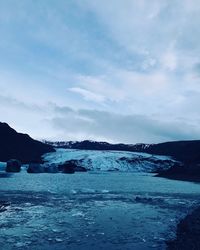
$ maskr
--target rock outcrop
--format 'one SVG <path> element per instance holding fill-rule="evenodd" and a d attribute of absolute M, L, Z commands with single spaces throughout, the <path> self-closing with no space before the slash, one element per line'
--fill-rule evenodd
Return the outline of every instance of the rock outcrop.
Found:
<path fill-rule="evenodd" d="M 6 172 L 20 172 L 21 170 L 21 162 L 17 160 L 13 159 L 12 159 L 8 161 L 6 167 Z"/>
<path fill-rule="evenodd" d="M 82 172 L 87 172 L 87 169 L 82 166 L 80 166 L 80 162 L 82 161 L 74 160 L 70 160 L 68 161 L 64 162 L 66 163 L 61 164 L 58 166 L 59 170 L 63 172 L 63 173 L 67 173 Z"/>
<path fill-rule="evenodd" d="M 67 162 L 63 164 L 62 167 L 62 172 L 66 174 L 71 174 L 75 173 L 74 167 L 75 168 L 73 164 Z"/>
<path fill-rule="evenodd" d="M 199 250 L 200 248 L 200 208 L 198 208 L 190 214 L 186 216 L 183 220 L 180 221 L 177 227 L 176 239 L 172 241 L 168 241 L 167 244 L 167 249 L 170 250 L 180 250 Z"/>
<path fill-rule="evenodd" d="M 44 165 L 36 163 L 30 163 L 27 169 L 27 173 L 45 173 L 45 169 Z"/>
<path fill-rule="evenodd" d="M 58 173 L 59 172 L 58 167 L 56 164 L 45 164 L 44 167 L 45 173 Z"/>

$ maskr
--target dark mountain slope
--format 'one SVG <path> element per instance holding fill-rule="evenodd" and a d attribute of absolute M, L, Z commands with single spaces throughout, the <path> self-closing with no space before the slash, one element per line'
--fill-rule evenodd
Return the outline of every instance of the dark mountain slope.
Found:
<path fill-rule="evenodd" d="M 34 161 L 35 162 L 41 162 L 41 156 L 45 153 L 54 151 L 54 148 L 51 146 L 35 140 L 30 137 L 30 136 L 26 134 L 18 133 L 7 124 L 5 123 L 1 123 L 0 121 L 0 161 L 6 161 L 14 158 L 19 160 L 25 163 Z"/>
<path fill-rule="evenodd" d="M 162 143 L 150 145 L 145 151 L 146 152 L 151 154 L 164 155 L 172 156 L 178 160 L 188 164 L 199 163 L 200 163 L 200 140 L 195 140 L 191 141 L 178 141 Z"/>
<path fill-rule="evenodd" d="M 200 180 L 200 142 L 199 140 L 196 140 L 192 141 L 183 141 L 169 142 L 152 145 L 148 148 L 147 152 L 152 154 L 165 155 L 169 155 L 182 162 L 183 164 L 181 167 L 177 165 L 178 166 L 174 166 L 167 170 L 161 171 L 159 172 L 158 176 L 163 177 L 180 180 L 185 180 L 199 182 Z"/>

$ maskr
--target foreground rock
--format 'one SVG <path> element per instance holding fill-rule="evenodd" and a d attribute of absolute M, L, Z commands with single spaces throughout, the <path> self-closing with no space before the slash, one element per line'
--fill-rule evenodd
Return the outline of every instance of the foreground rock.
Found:
<path fill-rule="evenodd" d="M 81 166 L 76 166 L 74 170 L 76 171 L 74 172 L 87 172 L 87 169 Z"/>
<path fill-rule="evenodd" d="M 36 163 L 33 163 L 29 164 L 29 165 L 27 169 L 27 173 L 44 173 L 45 171 L 45 167 L 43 165 Z"/>
<path fill-rule="evenodd" d="M 69 160 L 71 161 L 66 161 L 66 162 L 58 166 L 59 170 L 63 172 L 63 173 L 67 173 L 82 172 L 87 172 L 87 169 L 81 166 L 80 167 L 80 162 L 82 161 L 74 160 Z"/>
<path fill-rule="evenodd" d="M 57 173 L 59 172 L 58 167 L 56 164 L 41 164 L 35 163 L 31 163 L 28 165 L 27 172 L 28 173 Z"/>
<path fill-rule="evenodd" d="M 200 248 L 200 208 L 199 208 L 194 211 L 194 212 L 187 216 L 182 220 L 180 222 L 178 225 L 177 230 L 177 236 L 175 240 L 167 242 L 168 247 L 166 248 L 169 250 L 199 250 Z"/>
<path fill-rule="evenodd" d="M 6 167 L 6 172 L 20 172 L 21 170 L 21 162 L 17 160 L 13 159 L 12 159 L 8 161 Z"/>
<path fill-rule="evenodd" d="M 84 167 L 77 165 L 76 161 L 72 160 L 71 161 L 67 161 L 64 163 L 60 165 L 54 164 L 47 164 L 31 163 L 29 164 L 27 169 L 27 173 L 57 173 L 59 172 L 71 174 L 77 172 L 85 172 L 87 171 Z"/>
<path fill-rule="evenodd" d="M 46 164 L 48 165 L 44 165 L 45 174 L 46 173 L 58 173 L 59 172 L 58 167 L 56 164 Z"/>
<path fill-rule="evenodd" d="M 75 169 L 74 171 L 75 167 L 75 164 L 71 162 L 65 162 L 65 163 L 59 166 L 59 168 L 62 172 L 67 174 L 71 174 L 75 173 Z"/>

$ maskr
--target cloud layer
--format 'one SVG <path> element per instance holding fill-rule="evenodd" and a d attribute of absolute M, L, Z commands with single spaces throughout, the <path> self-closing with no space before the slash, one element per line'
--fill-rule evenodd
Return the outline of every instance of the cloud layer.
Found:
<path fill-rule="evenodd" d="M 13 0 L 0 2 L 0 55 L 0 110 L 1 120 L 8 122 L 17 129 L 28 133 L 37 138 L 68 139 L 96 139 L 117 142 L 155 142 L 169 140 L 192 139 L 200 139 L 199 119 L 200 91 L 200 45 L 199 41 L 200 7 L 198 0 L 153 1 L 143 0 L 139 1 L 133 0 L 122 1 L 118 0 L 102 1 L 77 0 L 40 2 L 42 1 Z"/>
<path fill-rule="evenodd" d="M 183 123 L 183 120 L 179 119 L 168 121 L 170 120 L 161 120 L 156 117 L 140 115 L 124 115 L 116 113 L 111 113 L 106 111 L 88 110 L 83 109 L 75 111 L 66 107 L 55 107 L 55 116 L 50 122 L 52 123 L 56 130 L 61 132 L 61 138 L 65 138 L 69 140 L 71 138 L 76 139 L 77 137 L 81 140 L 86 138 L 91 139 L 97 138 L 99 140 L 108 140 L 112 142 L 120 142 L 122 141 L 127 143 L 140 142 L 146 142 L 151 143 L 154 141 L 158 142 L 171 140 L 192 139 L 196 139 L 200 132 L 200 128 L 194 123 L 188 121 Z"/>

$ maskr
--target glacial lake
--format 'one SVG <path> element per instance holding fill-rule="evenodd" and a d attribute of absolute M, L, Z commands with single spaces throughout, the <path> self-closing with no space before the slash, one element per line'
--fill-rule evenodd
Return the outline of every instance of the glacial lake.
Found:
<path fill-rule="evenodd" d="M 171 180 L 155 177 L 151 174 L 141 173 L 111 172 L 93 172 L 69 174 L 27 174 L 24 169 L 21 173 L 14 174 L 7 178 L 0 178 L 0 201 L 8 202 L 10 204 L 7 211 L 0 213 L 0 246 L 1 250 L 21 249 L 46 250 L 62 250 L 66 249 L 73 250 L 82 250 L 89 249 L 93 250 L 108 249 L 112 250 L 131 249 L 141 250 L 152 249 L 166 249 L 165 241 L 171 239 L 175 236 L 176 223 L 199 204 L 200 184 Z"/>

